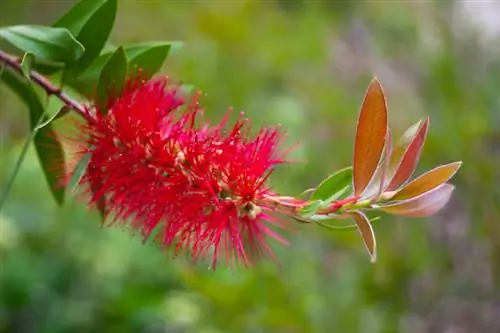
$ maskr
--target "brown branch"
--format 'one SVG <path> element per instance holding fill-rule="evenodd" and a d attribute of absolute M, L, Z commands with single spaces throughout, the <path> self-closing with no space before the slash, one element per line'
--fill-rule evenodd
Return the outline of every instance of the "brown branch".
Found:
<path fill-rule="evenodd" d="M 83 106 L 62 91 L 41 74 L 35 71 L 30 71 L 30 76 L 33 82 L 39 86 L 50 96 L 54 96 L 64 103 L 68 107 L 73 110 L 78 114 L 86 119 L 88 118 L 88 114 Z M 23 73 L 20 62 L 18 61 L 16 57 L 4 52 L 0 50 L 0 62 L 6 66 L 13 69 L 18 72 L 22 74 Z"/>

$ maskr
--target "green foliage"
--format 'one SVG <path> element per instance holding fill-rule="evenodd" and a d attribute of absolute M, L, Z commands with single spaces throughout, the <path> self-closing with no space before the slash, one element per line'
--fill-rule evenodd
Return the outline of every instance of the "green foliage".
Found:
<path fill-rule="evenodd" d="M 32 52 L 26 52 L 23 57 L 21 63 L 21 65 L 22 73 L 27 80 L 31 80 L 30 75 L 31 71 L 34 61 L 35 58 Z"/>
<path fill-rule="evenodd" d="M 65 188 L 59 185 L 61 180 L 64 176 L 64 154 L 62 146 L 57 139 L 57 135 L 49 124 L 45 124 L 43 128 L 38 127 L 42 122 L 46 120 L 45 109 L 37 93 L 29 82 L 23 77 L 10 69 L 6 69 L 1 77 L 3 82 L 18 95 L 28 107 L 30 112 L 30 127 L 32 134 L 30 137 L 33 141 L 44 175 L 52 193 L 58 204 L 62 205 L 64 198 Z M 24 155 L 20 155 L 20 159 L 24 159 Z M 55 168 L 60 164 L 61 168 Z"/>
<path fill-rule="evenodd" d="M 181 47 L 181 42 L 150 42 L 148 43 L 142 43 L 129 46 L 125 48 L 125 51 L 129 60 L 129 67 L 131 71 L 130 75 L 134 75 L 139 69 L 141 75 L 145 80 L 151 77 L 160 70 L 170 51 L 177 48 Z"/>
<path fill-rule="evenodd" d="M 182 46 L 181 42 L 152 42 L 148 43 L 143 43 L 127 45 L 122 46 L 128 60 L 129 76 L 133 75 L 140 70 L 141 77 L 147 79 L 159 71 L 170 52 Z M 112 47 L 110 51 L 104 52 L 98 57 L 93 62 L 86 71 L 77 77 L 74 81 L 70 83 L 77 91 L 85 95 L 90 95 L 96 91 L 100 76 L 103 69 L 111 56 L 117 51 L 117 47 Z"/>
<path fill-rule="evenodd" d="M 51 26 L 18 25 L 0 28 L 0 36 L 25 53 L 19 66 L 25 80 L 21 79 L 17 73 L 9 71 L 3 81 L 21 97 L 30 108 L 31 127 L 36 149 L 46 177 L 50 184 L 52 193 L 58 203 L 62 203 L 64 196 L 64 188 L 59 185 L 59 181 L 63 176 L 64 170 L 55 168 L 56 163 L 61 163 L 64 159 L 61 146 L 50 124 L 68 113 L 68 107 L 63 107 L 49 117 L 45 115 L 45 106 L 41 103 L 40 98 L 30 85 L 30 71 L 33 69 L 43 74 L 54 74 L 63 71 L 62 85 L 68 84 L 81 94 L 88 96 L 95 95 L 97 105 L 102 112 L 106 112 L 106 105 L 110 98 L 122 90 L 129 75 L 141 74 L 144 78 L 149 78 L 158 72 L 171 50 L 180 46 L 180 42 L 152 42 L 129 45 L 126 49 L 114 46 L 108 39 L 115 21 L 117 8 L 117 0 L 84 0 L 77 3 Z M 84 170 L 80 166 L 77 173 L 82 177 Z M 101 202 L 101 214 L 105 208 Z M 48 94 L 54 93 L 52 87 Z"/>
<path fill-rule="evenodd" d="M 19 49 L 25 52 L 30 52 L 35 56 L 47 60 L 57 62 L 70 63 L 74 62 L 84 54 L 85 48 L 67 29 L 43 26 L 27 25 L 18 25 L 0 28 L 0 36 Z"/>
<path fill-rule="evenodd" d="M 98 56 L 105 45 L 114 24 L 117 8 L 117 0 L 85 0 L 78 3 L 67 13 L 53 24 L 54 26 L 61 27 L 65 27 L 70 30 L 77 39 L 85 48 L 85 53 L 77 62 L 68 67 L 65 76 L 66 79 L 71 79 L 82 73 L 92 62 Z"/>
<path fill-rule="evenodd" d="M 352 167 L 346 167 L 336 172 L 320 183 L 311 196 L 310 200 L 329 200 L 330 202 L 337 199 L 341 197 L 345 194 L 347 194 L 347 190 L 352 183 Z"/>
<path fill-rule="evenodd" d="M 101 71 L 98 84 L 97 95 L 97 106 L 101 112 L 105 112 L 106 110 L 107 103 L 112 96 L 119 96 L 126 83 L 128 75 L 128 62 L 127 57 L 123 48 L 119 47 L 109 58 Z"/>

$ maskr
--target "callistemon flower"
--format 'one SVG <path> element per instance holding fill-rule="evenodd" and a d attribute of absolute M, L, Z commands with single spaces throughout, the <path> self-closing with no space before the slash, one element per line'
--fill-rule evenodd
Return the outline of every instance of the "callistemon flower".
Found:
<path fill-rule="evenodd" d="M 283 226 L 282 215 L 304 223 L 313 223 L 329 228 L 356 227 L 361 235 L 372 261 L 376 261 L 377 247 L 372 221 L 365 212 L 377 210 L 402 216 L 421 217 L 433 215 L 443 208 L 451 197 L 454 186 L 448 183 L 460 167 L 461 161 L 437 167 L 412 180 L 429 127 L 429 120 L 414 124 L 395 145 L 390 134 L 385 95 L 378 80 L 373 80 L 368 89 L 359 114 L 354 147 L 353 165 L 331 175 L 310 191 L 307 200 L 278 195 L 268 187 L 267 180 L 277 165 L 286 162 L 286 153 L 280 149 L 281 131 L 277 128 L 262 128 L 253 136 L 249 122 L 242 113 L 233 125 L 229 125 L 230 112 L 218 123 L 213 124 L 205 119 L 196 94 L 185 101 L 178 88 L 163 78 L 146 81 L 131 79 L 122 92 L 109 100 L 106 106 L 88 106 L 86 123 L 78 127 L 86 146 L 76 154 L 80 161 L 70 180 L 77 179 L 87 191 L 90 205 L 99 208 L 108 224 L 121 223 L 140 233 L 145 240 L 152 238 L 162 246 L 174 248 L 175 253 L 186 250 L 194 260 L 211 256 L 213 268 L 221 258 L 231 263 L 239 261 L 246 265 L 262 255 L 274 257 L 268 240 L 272 239 L 287 244 L 273 229 Z M 354 220 L 354 225 L 340 227 L 337 222 L 344 219 Z"/>
<path fill-rule="evenodd" d="M 251 136 L 249 122 L 242 114 L 232 127 L 228 126 L 230 111 L 220 123 L 212 124 L 203 120 L 203 111 L 194 96 L 188 103 L 182 98 L 178 87 L 161 78 L 148 81 L 130 80 L 123 93 L 109 102 L 106 108 L 88 107 L 88 122 L 80 127 L 80 132 L 85 134 L 88 146 L 80 151 L 79 155 L 87 154 L 89 159 L 86 171 L 79 182 L 86 187 L 90 204 L 104 209 L 106 220 L 112 223 L 126 223 L 146 239 L 154 233 L 154 240 L 165 246 L 173 246 L 176 252 L 187 249 L 195 260 L 211 254 L 213 267 L 221 256 L 228 260 L 240 259 L 244 264 L 252 263 L 252 259 L 262 254 L 273 255 L 268 241 L 269 236 L 285 244 L 287 242 L 270 228 L 282 223 L 273 213 L 278 207 L 285 209 L 299 205 L 300 201 L 278 197 L 267 187 L 266 181 L 276 165 L 284 162 L 284 154 L 279 150 L 280 132 L 277 128 L 263 128 L 255 136 Z"/>

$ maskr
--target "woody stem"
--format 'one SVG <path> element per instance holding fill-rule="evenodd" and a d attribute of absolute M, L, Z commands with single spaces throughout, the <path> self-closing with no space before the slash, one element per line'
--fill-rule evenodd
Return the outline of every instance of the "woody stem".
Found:
<path fill-rule="evenodd" d="M 88 116 L 84 107 L 78 102 L 63 92 L 60 88 L 56 86 L 52 83 L 44 76 L 37 72 L 32 70 L 29 75 L 32 81 L 39 86 L 50 96 L 54 96 L 64 103 L 68 107 L 87 120 Z M 20 61 L 14 56 L 0 50 L 0 64 L 12 69 L 17 72 L 23 75 L 23 72 Z"/>

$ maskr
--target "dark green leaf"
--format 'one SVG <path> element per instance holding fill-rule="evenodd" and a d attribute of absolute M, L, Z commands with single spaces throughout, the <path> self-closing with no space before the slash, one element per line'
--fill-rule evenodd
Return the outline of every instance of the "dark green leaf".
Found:
<path fill-rule="evenodd" d="M 85 48 L 85 53 L 78 61 L 70 66 L 66 74 L 66 78 L 71 78 L 80 74 L 84 71 L 101 52 L 109 36 L 115 21 L 117 6 L 117 0 L 83 0 L 78 3 L 72 8 L 62 17 L 54 23 L 54 26 L 67 28 L 75 35 L 78 40 Z"/>
<path fill-rule="evenodd" d="M 29 107 L 30 113 L 30 126 L 34 134 L 33 139 L 36 151 L 38 156 L 45 176 L 53 195 L 57 202 L 61 205 L 64 200 L 64 187 L 59 186 L 59 182 L 64 176 L 64 155 L 63 148 L 50 124 L 38 130 L 40 123 L 46 120 L 44 113 L 45 111 L 39 97 L 33 87 L 19 74 L 10 69 L 5 69 L 2 79 L 4 83 L 12 89 L 23 101 Z M 58 165 L 62 166 L 57 169 L 54 167 Z"/>
<path fill-rule="evenodd" d="M 23 74 L 26 79 L 31 80 L 30 75 L 31 71 L 34 61 L 35 57 L 34 56 L 31 52 L 26 52 L 23 57 L 21 63 L 21 69 Z"/>
<path fill-rule="evenodd" d="M 64 68 L 64 64 L 62 63 L 46 61 L 42 59 L 36 59 L 35 57 L 35 61 L 33 65 L 33 69 L 39 73 L 43 75 L 52 75 L 57 73 L 63 70 Z"/>
<path fill-rule="evenodd" d="M 344 188 L 352 184 L 352 167 L 348 167 L 338 171 L 320 183 L 315 192 L 311 195 L 311 200 L 316 200 L 320 199 L 322 200 L 326 200 L 340 191 L 344 191 Z"/>
<path fill-rule="evenodd" d="M 81 43 L 77 41 L 67 29 L 44 26 L 28 25 L 19 25 L 0 28 L 0 36 L 16 47 L 25 52 L 31 52 L 38 58 L 57 62 L 70 63 L 75 61 L 83 55 L 85 50 Z"/>
<path fill-rule="evenodd" d="M 179 47 L 180 42 L 156 42 L 154 43 L 142 43 L 123 46 L 129 62 L 129 68 L 132 72 L 134 66 L 142 67 L 143 72 L 147 74 L 146 78 L 150 77 L 160 69 L 165 58 L 175 49 Z M 103 53 L 93 61 L 91 65 L 78 77 L 74 81 L 69 83 L 72 87 L 82 94 L 88 96 L 92 96 L 96 90 L 100 74 L 110 57 L 117 50 L 114 47 L 113 50 Z M 167 52 L 161 61 L 162 55 Z M 186 86 L 186 88 L 192 88 L 192 86 Z M 134 75 L 130 72 L 129 76 Z"/>
<path fill-rule="evenodd" d="M 97 92 L 98 102 L 98 107 L 101 111 L 105 109 L 106 104 L 110 97 L 119 95 L 126 82 L 128 73 L 128 61 L 124 50 L 121 46 L 113 54 L 106 63 L 100 75 Z"/>
<path fill-rule="evenodd" d="M 166 59 L 173 44 L 169 42 L 157 42 L 155 43 L 146 43 L 133 45 L 125 49 L 126 52 L 129 59 L 129 68 L 133 71 L 132 75 L 140 70 L 141 75 L 144 79 L 148 79 L 158 72 Z"/>

